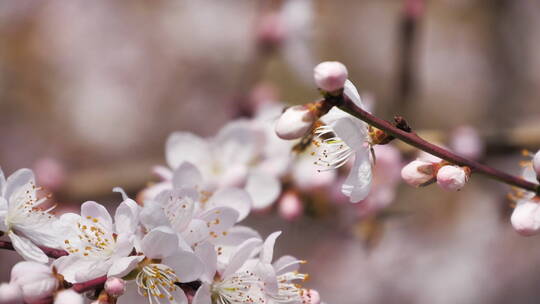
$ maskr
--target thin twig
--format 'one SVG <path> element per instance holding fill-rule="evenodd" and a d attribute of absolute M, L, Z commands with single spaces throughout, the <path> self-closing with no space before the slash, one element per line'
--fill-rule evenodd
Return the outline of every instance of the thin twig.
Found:
<path fill-rule="evenodd" d="M 511 175 L 491 167 L 458 155 L 452 152 L 430 143 L 417 135 L 413 132 L 407 132 L 396 127 L 390 123 L 371 114 L 355 105 L 350 99 L 342 95 L 337 98 L 326 99 L 327 101 L 337 106 L 342 110 L 385 132 L 406 143 L 449 162 L 456 165 L 469 167 L 473 172 L 482 174 L 488 177 L 510 185 L 540 194 L 540 185 L 529 182 L 519 177 Z"/>
<path fill-rule="evenodd" d="M 107 276 L 103 276 L 92 280 L 80 283 L 73 284 L 72 289 L 73 287 L 73 290 L 79 293 L 83 293 L 87 291 L 95 289 L 104 285 L 107 279 Z"/>

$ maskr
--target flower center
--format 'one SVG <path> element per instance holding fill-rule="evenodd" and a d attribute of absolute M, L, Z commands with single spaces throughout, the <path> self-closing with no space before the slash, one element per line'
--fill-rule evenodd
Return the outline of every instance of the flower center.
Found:
<path fill-rule="evenodd" d="M 230 304 L 253 303 L 260 303 L 262 304 L 267 303 L 263 287 L 262 280 L 251 272 L 245 271 L 246 272 L 237 273 L 223 280 L 220 280 L 214 283 L 212 287 L 212 297 L 217 304 Z"/>
<path fill-rule="evenodd" d="M 79 231 L 78 240 L 64 240 L 64 248 L 71 254 L 76 254 L 84 256 L 110 256 L 114 251 L 114 247 L 116 243 L 114 235 L 101 224 L 99 219 L 89 216 L 88 216 L 77 223 L 77 230 Z"/>
<path fill-rule="evenodd" d="M 174 284 L 179 281 L 174 271 L 169 267 L 163 264 L 150 264 L 143 267 L 136 278 L 136 282 L 139 294 L 145 297 L 149 298 L 150 303 L 160 303 L 160 300 L 165 299 L 170 301 L 174 301 L 174 297 L 173 293 L 178 290 L 178 287 Z"/>
<path fill-rule="evenodd" d="M 317 128 L 314 132 L 315 138 L 314 136 L 313 143 L 316 148 L 316 152 L 312 152 L 312 155 L 317 155 L 317 160 L 313 163 L 323 168 L 318 172 L 336 169 L 344 165 L 354 153 L 353 149 L 348 146 L 342 139 L 338 137 L 330 126 L 324 125 Z"/>
<path fill-rule="evenodd" d="M 53 206 L 46 210 L 38 206 L 44 203 L 51 196 L 49 195 L 38 199 L 36 196 L 36 192 L 42 188 L 37 187 L 31 182 L 20 188 L 11 196 L 11 200 L 8 204 L 9 208 L 8 213 L 5 219 L 5 225 L 7 226 L 7 230 L 11 230 L 14 226 L 21 225 L 34 227 L 51 223 L 54 219 L 53 215 L 49 213 L 52 210 L 57 206 Z"/>

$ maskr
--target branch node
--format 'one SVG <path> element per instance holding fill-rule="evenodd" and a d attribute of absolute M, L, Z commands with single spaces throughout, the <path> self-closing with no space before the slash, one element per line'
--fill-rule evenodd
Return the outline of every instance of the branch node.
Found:
<path fill-rule="evenodd" d="M 411 133 L 412 131 L 411 127 L 410 127 L 405 119 L 405 118 L 400 115 L 395 115 L 394 118 L 394 125 L 395 127 L 408 133 Z"/>

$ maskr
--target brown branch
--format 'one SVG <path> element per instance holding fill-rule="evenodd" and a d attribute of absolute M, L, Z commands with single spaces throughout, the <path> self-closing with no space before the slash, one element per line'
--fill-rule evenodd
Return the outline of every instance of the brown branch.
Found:
<path fill-rule="evenodd" d="M 80 283 L 76 283 L 72 285 L 73 290 L 79 293 L 83 293 L 87 291 L 101 287 L 104 285 L 107 279 L 107 276 L 104 276 L 85 282 Z"/>
<path fill-rule="evenodd" d="M 39 246 L 39 247 L 48 257 L 53 258 L 58 258 L 69 254 L 66 251 L 47 247 Z M 7 241 L 0 241 L 0 249 L 13 250 L 15 250 L 12 243 Z"/>
<path fill-rule="evenodd" d="M 540 194 L 540 185 L 538 184 L 529 182 L 519 177 L 511 175 L 491 167 L 463 157 L 433 144 L 421 138 L 413 132 L 407 132 L 396 127 L 390 123 L 371 114 L 355 105 L 350 99 L 342 95 L 337 98 L 327 98 L 326 101 L 339 107 L 342 110 L 352 115 L 398 139 L 408 144 L 456 165 L 469 167 L 473 172 L 481 174 L 501 182 L 539 194 Z"/>

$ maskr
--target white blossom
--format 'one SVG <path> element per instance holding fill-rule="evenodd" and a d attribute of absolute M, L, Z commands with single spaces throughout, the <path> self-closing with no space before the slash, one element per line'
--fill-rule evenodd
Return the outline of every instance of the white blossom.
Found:
<path fill-rule="evenodd" d="M 354 156 L 354 163 L 342 187 L 342 193 L 349 197 L 351 202 L 356 203 L 366 198 L 370 191 L 372 179 L 372 162 L 370 152 L 370 143 L 367 124 L 334 107 L 330 112 L 320 119 L 326 124 L 316 129 L 314 143 L 317 148 L 317 159 L 314 163 L 321 167 L 321 171 L 336 169 L 344 165 Z M 364 108 L 357 90 L 355 86 L 348 79 L 345 83 L 344 94 L 354 102 L 358 106 Z"/>
<path fill-rule="evenodd" d="M 16 251 L 25 259 L 42 263 L 48 262 L 48 258 L 45 254 L 37 245 L 55 248 L 59 247 L 57 236 L 61 234 L 55 225 L 56 219 L 50 212 L 52 208 L 44 210 L 39 206 L 46 201 L 47 197 L 38 198 L 37 191 L 40 189 L 36 186 L 34 175 L 32 171 L 28 169 L 20 169 L 6 179 L 0 169 L 0 230 L 6 233 L 11 240 Z"/>
<path fill-rule="evenodd" d="M 112 218 L 104 206 L 92 201 L 83 203 L 81 207 L 81 215 L 70 213 L 62 215 L 60 219 L 62 225 L 66 228 L 63 242 L 64 248 L 69 254 L 58 259 L 53 263 L 68 282 L 82 282 L 105 275 L 112 276 L 122 276 L 127 274 L 129 268 L 138 258 L 134 256 L 129 256 L 132 252 L 139 222 L 139 206 L 132 200 L 127 198 L 117 207 L 113 223 Z"/>
<path fill-rule="evenodd" d="M 184 292 L 175 284 L 181 282 L 190 282 L 199 279 L 203 271 L 205 266 L 202 262 L 193 252 L 187 251 L 180 247 L 178 235 L 169 228 L 163 226 L 152 229 L 142 240 L 140 254 L 136 256 L 139 262 L 136 266 L 137 271 L 136 282 L 139 294 L 147 298 L 150 303 L 159 303 L 163 300 L 173 303 L 183 304 L 187 304 L 187 298 Z"/>
<path fill-rule="evenodd" d="M 228 124 L 214 137 L 205 139 L 187 132 L 175 132 L 169 136 L 166 146 L 166 158 L 170 169 L 164 168 L 160 170 L 162 176 L 174 177 L 174 173 L 183 163 L 188 162 L 197 167 L 202 177 L 202 184 L 200 188 L 211 193 L 221 188 L 228 187 L 242 187 L 253 197 L 253 208 L 260 209 L 266 208 L 276 200 L 281 190 L 278 174 L 269 170 L 267 159 L 267 151 L 264 147 L 268 140 L 266 136 L 267 132 L 259 128 L 259 125 L 247 120 L 237 120 Z M 165 189 L 171 189 L 170 180 L 165 180 L 165 184 L 159 184 L 160 190 L 152 191 L 154 195 Z"/>

